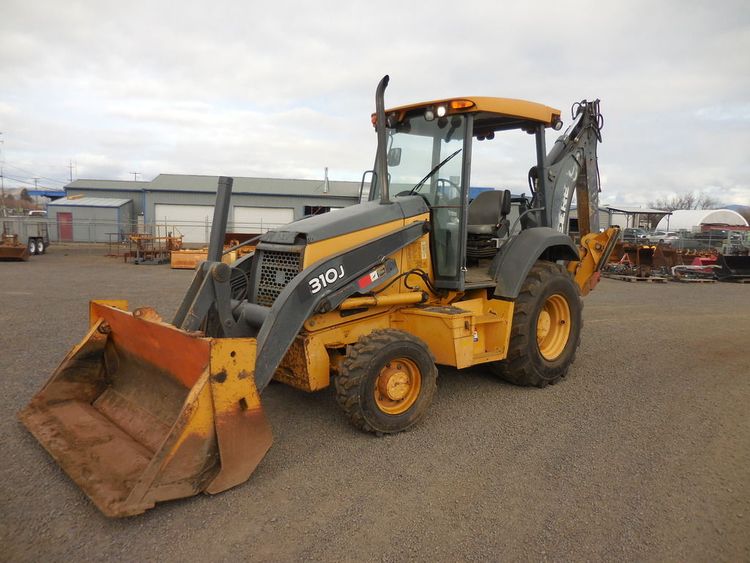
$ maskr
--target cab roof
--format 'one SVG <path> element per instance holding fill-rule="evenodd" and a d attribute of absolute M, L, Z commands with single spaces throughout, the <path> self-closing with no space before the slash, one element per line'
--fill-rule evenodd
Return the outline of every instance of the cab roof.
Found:
<path fill-rule="evenodd" d="M 464 96 L 404 105 L 386 110 L 387 115 L 394 112 L 403 113 L 410 112 L 414 110 L 425 109 L 432 107 L 445 106 L 449 113 L 490 113 L 543 123 L 550 127 L 561 115 L 560 110 L 538 103 L 517 99 L 507 98 L 472 96 Z M 457 109 L 451 109 L 451 102 L 464 102 L 462 101 L 472 102 L 473 106 Z"/>

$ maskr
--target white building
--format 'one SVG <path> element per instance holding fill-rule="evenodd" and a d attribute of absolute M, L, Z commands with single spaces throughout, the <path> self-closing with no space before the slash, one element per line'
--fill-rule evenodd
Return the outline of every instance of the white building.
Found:
<path fill-rule="evenodd" d="M 730 209 L 715 209 L 713 210 L 674 210 L 671 215 L 668 215 L 662 218 L 657 227 L 658 230 L 666 230 L 677 231 L 682 230 L 693 231 L 700 230 L 700 225 L 735 226 L 748 226 L 748 221 L 741 215 L 737 212 Z"/>

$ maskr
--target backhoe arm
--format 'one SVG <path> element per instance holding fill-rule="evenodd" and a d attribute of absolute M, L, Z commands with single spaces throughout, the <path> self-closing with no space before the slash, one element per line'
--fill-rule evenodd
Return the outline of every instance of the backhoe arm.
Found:
<path fill-rule="evenodd" d="M 610 228 L 600 233 L 599 214 L 598 210 L 600 186 L 597 151 L 597 146 L 601 139 L 603 118 L 599 111 L 599 99 L 592 102 L 584 100 L 573 105 L 572 112 L 574 121 L 555 143 L 547 156 L 543 172 L 545 176 L 544 193 L 538 194 L 536 206 L 543 206 L 547 224 L 564 234 L 568 232 L 570 206 L 575 192 L 578 212 L 578 228 L 580 235 L 579 252 L 580 260 L 569 263 L 568 269 L 574 276 L 584 296 L 598 283 L 600 269 L 608 260 L 618 236 L 619 228 Z"/>
<path fill-rule="evenodd" d="M 599 271 L 606 264 L 613 249 L 619 237 L 619 227 L 611 227 L 600 233 L 590 233 L 583 236 L 579 246 L 580 261 L 572 261 L 568 263 L 568 269 L 574 276 L 576 282 L 579 286 L 582 295 L 586 295 L 593 289 L 600 279 Z"/>
<path fill-rule="evenodd" d="M 544 187 L 546 193 L 538 194 L 538 204 L 544 207 L 548 226 L 564 233 L 568 233 L 568 217 L 574 192 L 577 202 L 579 231 L 581 236 L 599 231 L 598 209 L 600 186 L 597 155 L 597 146 L 601 139 L 601 129 L 604 121 L 599 111 L 599 99 L 592 102 L 584 100 L 572 106 L 574 121 L 555 143 L 547 156 L 544 169 L 545 179 Z"/>

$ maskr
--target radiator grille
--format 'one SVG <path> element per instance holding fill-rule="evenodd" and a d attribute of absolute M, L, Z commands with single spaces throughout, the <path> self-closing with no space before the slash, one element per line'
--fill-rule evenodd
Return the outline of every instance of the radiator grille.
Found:
<path fill-rule="evenodd" d="M 260 257 L 260 269 L 255 302 L 261 305 L 271 306 L 282 290 L 300 271 L 301 254 L 297 252 L 290 252 L 263 250 Z"/>

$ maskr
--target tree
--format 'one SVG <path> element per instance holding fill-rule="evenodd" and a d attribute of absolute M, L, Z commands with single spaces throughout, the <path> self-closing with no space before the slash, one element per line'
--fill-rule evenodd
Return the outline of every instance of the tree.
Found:
<path fill-rule="evenodd" d="M 687 192 L 674 195 L 668 198 L 660 198 L 654 201 L 649 202 L 649 207 L 669 211 L 680 210 L 703 209 L 712 209 L 718 207 L 719 203 L 716 199 L 702 192 Z"/>
<path fill-rule="evenodd" d="M 23 188 L 20 193 L 20 200 L 28 202 L 33 202 L 33 200 L 31 196 L 26 188 Z"/>

